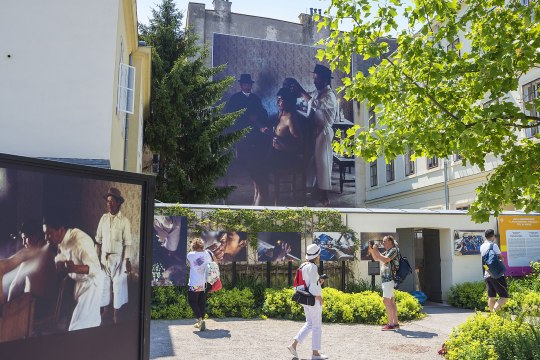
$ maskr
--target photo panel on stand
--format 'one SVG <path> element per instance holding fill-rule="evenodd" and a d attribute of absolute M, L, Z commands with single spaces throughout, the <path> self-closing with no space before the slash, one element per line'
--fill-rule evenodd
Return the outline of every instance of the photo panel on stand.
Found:
<path fill-rule="evenodd" d="M 153 254 L 152 277 L 152 286 L 177 286 L 186 285 L 186 272 L 187 236 L 187 217 L 181 216 L 167 216 L 155 215 L 153 226 L 153 239 L 152 244 Z"/>
<path fill-rule="evenodd" d="M 142 358 L 144 320 L 145 282 L 150 271 L 143 252 L 149 251 L 143 241 L 150 229 L 151 216 L 147 212 L 153 208 L 153 198 L 150 191 L 151 178 L 140 174 L 131 174 L 0 154 L 0 353 L 9 352 L 13 358 L 43 358 L 44 354 L 57 359 L 59 354 L 71 353 L 78 359 L 88 359 L 88 344 L 95 343 L 109 344 L 113 342 L 125 350 L 112 349 L 109 353 L 128 358 Z M 95 358 L 104 358 L 101 349 L 92 349 Z"/>
<path fill-rule="evenodd" d="M 381 253 L 385 251 L 383 244 L 383 238 L 388 235 L 392 236 L 399 244 L 398 234 L 394 232 L 362 232 L 360 235 L 360 260 L 372 260 L 371 256 L 368 252 L 368 247 L 371 240 L 378 248 Z"/>
<path fill-rule="evenodd" d="M 258 247 L 257 254 L 259 262 L 269 262 L 292 261 L 301 261 L 301 234 L 297 232 L 260 232 L 258 235 Z"/>
<path fill-rule="evenodd" d="M 480 255 L 480 247 L 484 241 L 484 231 L 478 230 L 454 230 L 454 253 L 456 256 L 467 255 Z"/>
<path fill-rule="evenodd" d="M 321 260 L 326 261 L 337 261 L 354 260 L 355 245 L 351 235 L 346 233 L 332 232 L 315 232 L 313 238 L 313 242 L 321 247 Z"/>
<path fill-rule="evenodd" d="M 246 232 L 230 231 L 204 231 L 201 236 L 205 244 L 205 248 L 213 253 L 218 263 L 242 262 L 247 261 L 247 252 L 248 238 Z"/>

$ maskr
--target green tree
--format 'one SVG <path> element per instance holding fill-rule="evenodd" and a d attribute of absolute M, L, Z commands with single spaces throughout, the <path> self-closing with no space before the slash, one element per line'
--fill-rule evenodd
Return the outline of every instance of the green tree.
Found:
<path fill-rule="evenodd" d="M 181 30 L 183 14 L 177 10 L 173 0 L 164 0 L 154 10 L 148 26 L 140 25 L 141 39 L 153 48 L 152 57 L 152 92 L 151 99 L 152 113 L 145 123 L 144 137 L 145 145 L 153 152 L 160 155 L 160 165 L 156 180 L 156 198 L 165 202 L 200 203 L 210 203 L 227 196 L 234 188 L 216 186 L 217 179 L 225 174 L 232 157 L 231 147 L 244 135 L 245 131 L 226 133 L 226 129 L 231 127 L 239 113 L 222 114 L 223 104 L 215 105 L 234 80 L 231 76 L 218 80 L 211 79 L 224 70 L 224 66 L 208 67 L 205 62 L 207 55 L 206 49 L 196 45 L 196 35 Z"/>
<path fill-rule="evenodd" d="M 536 115 L 525 115 L 515 102 L 509 101 L 508 93 L 517 91 L 519 78 L 540 64 L 540 3 L 535 0 L 529 1 L 529 6 L 522 6 L 520 0 L 491 0 L 473 1 L 451 0 L 389 0 L 385 2 L 375 2 L 368 0 L 333 0 L 331 6 L 319 20 L 319 27 L 330 27 L 331 36 L 321 41 L 325 48 L 318 52 L 318 57 L 329 61 L 333 69 L 349 70 L 352 56 L 358 56 L 364 59 L 381 59 L 380 65 L 369 68 L 369 77 L 357 71 L 342 88 L 346 98 L 377 105 L 378 127 L 362 128 L 357 126 L 349 130 L 341 143 L 334 143 L 335 150 L 356 154 L 370 161 L 383 154 L 389 160 L 410 150 L 417 156 L 433 156 L 444 157 L 459 153 L 467 163 L 484 168 L 488 155 L 500 157 L 504 163 L 494 170 L 484 184 L 477 189 L 477 198 L 470 208 L 470 213 L 475 221 L 485 221 L 493 210 L 496 216 L 505 205 L 512 204 L 528 212 L 540 210 L 540 147 L 537 134 L 535 139 L 522 138 L 519 134 L 525 129 L 540 125 L 540 118 Z M 394 36 L 398 45 L 398 50 L 388 56 L 388 44 L 379 39 Z M 340 32 L 337 27 L 345 20 L 355 24 L 350 31 Z M 456 40 L 459 36 L 470 45 L 466 52 Z M 407 23 L 408 29 L 400 29 L 397 22 L 401 17 Z M 526 106 L 539 108 L 540 102 L 532 101 Z"/>

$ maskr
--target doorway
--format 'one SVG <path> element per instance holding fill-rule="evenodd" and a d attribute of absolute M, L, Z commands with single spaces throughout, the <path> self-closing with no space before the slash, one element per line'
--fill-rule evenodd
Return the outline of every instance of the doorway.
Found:
<path fill-rule="evenodd" d="M 414 257 L 415 269 L 418 276 L 416 288 L 425 293 L 429 301 L 438 302 L 442 302 L 441 273 L 440 242 L 440 235 L 438 229 L 416 229 L 414 232 Z"/>

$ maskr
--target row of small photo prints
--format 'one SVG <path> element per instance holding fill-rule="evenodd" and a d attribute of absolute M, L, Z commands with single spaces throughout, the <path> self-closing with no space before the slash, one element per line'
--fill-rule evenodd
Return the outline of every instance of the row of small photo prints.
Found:
<path fill-rule="evenodd" d="M 186 276 L 186 255 L 188 250 L 187 218 L 179 216 L 154 216 L 154 221 L 152 286 L 184 285 Z M 301 261 L 303 257 L 301 232 L 260 232 L 258 234 L 257 261 L 262 262 Z M 247 233 L 232 231 L 208 231 L 201 234 L 206 249 L 211 250 L 219 263 L 239 262 L 247 261 Z M 355 260 L 355 246 L 351 235 L 334 232 L 315 232 L 313 242 L 321 246 L 321 261 L 338 261 Z"/>

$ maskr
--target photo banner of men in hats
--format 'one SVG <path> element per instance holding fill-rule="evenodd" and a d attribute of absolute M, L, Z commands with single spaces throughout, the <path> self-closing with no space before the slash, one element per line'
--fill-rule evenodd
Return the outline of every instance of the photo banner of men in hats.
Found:
<path fill-rule="evenodd" d="M 15 167 L 12 159 L 0 155 L 0 310 L 0 355 L 9 353 L 12 358 L 59 358 L 56 348 L 61 348 L 69 352 L 83 344 L 94 343 L 110 345 L 110 340 L 123 350 L 121 357 L 116 350 L 112 351 L 119 358 L 136 358 L 137 353 L 125 348 L 141 346 L 139 329 L 143 326 L 143 280 L 148 274 L 143 254 L 146 245 L 140 240 L 146 236 L 150 219 L 143 218 L 148 209 L 147 202 L 153 200 L 147 192 L 151 178 L 138 174 L 112 174 L 102 169 L 76 167 L 68 164 L 21 158 Z M 105 358 L 101 352 L 97 350 L 95 357 Z M 88 359 L 83 354 L 75 358 Z M 50 340 L 36 339 L 50 336 Z M 109 328 L 117 331 L 112 335 Z"/>
<path fill-rule="evenodd" d="M 313 242 L 321 247 L 321 260 L 326 261 L 337 261 L 354 260 L 355 245 L 351 235 L 346 233 L 330 232 L 315 232 L 313 238 L 314 238 Z"/>
<path fill-rule="evenodd" d="M 302 252 L 301 245 L 301 234 L 296 232 L 260 232 L 258 235 L 258 243 L 257 258 L 258 262 L 269 262 L 292 261 L 300 261 Z"/>
<path fill-rule="evenodd" d="M 390 235 L 399 243 L 399 238 L 397 233 L 393 232 L 362 232 L 360 235 L 360 260 L 373 260 L 368 252 L 368 247 L 371 240 L 378 248 L 381 253 L 385 251 L 384 247 L 382 242 L 384 237 Z"/>
<path fill-rule="evenodd" d="M 153 232 L 154 235 L 152 248 L 153 252 L 152 281 L 152 286 L 177 286 L 186 285 L 186 270 L 187 238 L 187 217 L 181 216 L 166 216 L 154 215 Z"/>
<path fill-rule="evenodd" d="M 326 207 L 355 207 L 354 159 L 341 157 L 333 154 L 331 144 L 338 129 L 344 131 L 353 126 L 353 112 L 352 103 L 336 92 L 346 74 L 338 71 L 331 71 L 329 67 L 316 59 L 317 47 L 224 34 L 214 34 L 212 44 L 212 66 L 227 64 L 227 68 L 216 77 L 232 76 L 237 80 L 224 95 L 222 101 L 226 103 L 224 111 L 229 112 L 246 109 L 229 131 L 251 128 L 250 132 L 235 145 L 233 160 L 226 176 L 218 181 L 218 185 L 235 185 L 235 189 L 225 200 L 228 205 L 280 205 Z"/>

